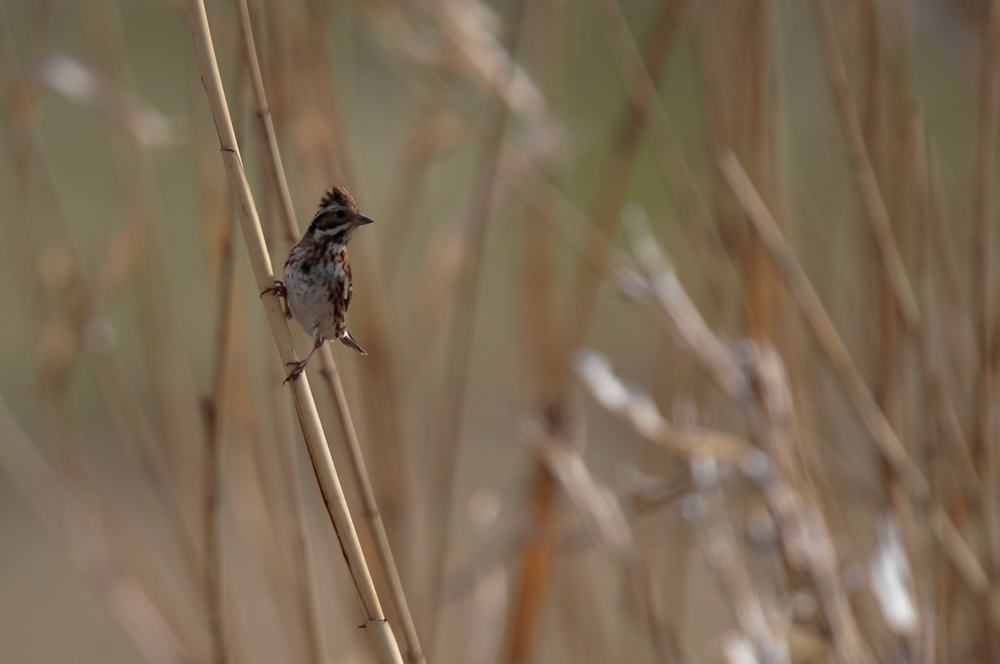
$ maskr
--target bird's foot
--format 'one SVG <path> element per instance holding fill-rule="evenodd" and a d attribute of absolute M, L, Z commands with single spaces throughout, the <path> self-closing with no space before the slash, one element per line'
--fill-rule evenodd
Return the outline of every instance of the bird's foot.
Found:
<path fill-rule="evenodd" d="M 280 280 L 275 280 L 272 286 L 264 289 L 260 294 L 261 299 L 265 294 L 272 294 L 278 297 L 282 297 L 283 298 L 287 296 L 287 291 L 284 283 Z"/>
<path fill-rule="evenodd" d="M 273 285 L 263 290 L 260 294 L 261 299 L 266 294 L 273 295 L 281 299 L 284 313 L 286 319 L 292 318 L 287 299 L 287 290 L 284 284 L 281 280 L 275 280 Z"/>
<path fill-rule="evenodd" d="M 282 383 L 283 384 L 296 380 L 303 372 L 308 362 L 309 358 L 300 361 L 287 363 L 286 366 L 291 368 L 291 370 Z"/>

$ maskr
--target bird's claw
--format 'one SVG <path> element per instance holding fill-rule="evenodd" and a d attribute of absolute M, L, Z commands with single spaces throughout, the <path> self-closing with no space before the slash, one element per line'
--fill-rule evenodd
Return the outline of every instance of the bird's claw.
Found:
<path fill-rule="evenodd" d="M 282 300 L 283 310 L 286 319 L 292 318 L 291 312 L 288 306 L 287 297 L 287 290 L 284 284 L 281 280 L 275 280 L 273 285 L 261 291 L 260 298 L 268 294 L 274 295 Z"/>
<path fill-rule="evenodd" d="M 272 286 L 264 289 L 260 294 L 261 299 L 265 294 L 272 294 L 278 297 L 282 297 L 283 298 L 287 296 L 287 291 L 284 283 L 280 280 L 275 280 Z"/>
<path fill-rule="evenodd" d="M 282 382 L 284 384 L 297 379 L 303 372 L 307 364 L 307 359 L 302 361 L 292 362 L 286 363 L 286 366 L 292 367 L 290 372 Z"/>

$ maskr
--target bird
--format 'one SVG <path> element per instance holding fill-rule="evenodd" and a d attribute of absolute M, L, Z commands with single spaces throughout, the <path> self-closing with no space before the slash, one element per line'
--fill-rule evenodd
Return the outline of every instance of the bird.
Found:
<path fill-rule="evenodd" d="M 361 213 L 355 200 L 343 187 L 335 186 L 324 194 L 307 230 L 297 244 L 292 248 L 283 268 L 283 278 L 261 292 L 261 297 L 268 294 L 282 298 L 286 317 L 295 319 L 313 340 L 313 346 L 304 359 L 286 364 L 291 369 L 283 383 L 297 379 L 303 372 L 310 358 L 326 341 L 334 339 L 366 356 L 366 351 L 347 329 L 346 314 L 352 298 L 353 284 L 347 246 L 357 228 L 374 222 L 371 218 Z"/>

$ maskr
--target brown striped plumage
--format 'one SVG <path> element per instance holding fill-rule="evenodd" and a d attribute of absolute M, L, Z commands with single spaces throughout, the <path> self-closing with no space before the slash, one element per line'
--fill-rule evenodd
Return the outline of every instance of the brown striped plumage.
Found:
<path fill-rule="evenodd" d="M 284 279 L 264 292 L 285 297 L 287 314 L 295 318 L 314 341 L 313 348 L 303 360 L 290 364 L 291 370 L 285 381 L 293 380 L 299 376 L 313 353 L 328 339 L 336 339 L 363 354 L 367 354 L 346 328 L 346 314 L 350 304 L 353 289 L 352 274 L 346 246 L 357 227 L 371 223 L 371 219 L 360 213 L 357 204 L 347 191 L 339 187 L 334 187 L 322 197 L 318 210 L 303 237 L 292 249 L 284 266 Z"/>

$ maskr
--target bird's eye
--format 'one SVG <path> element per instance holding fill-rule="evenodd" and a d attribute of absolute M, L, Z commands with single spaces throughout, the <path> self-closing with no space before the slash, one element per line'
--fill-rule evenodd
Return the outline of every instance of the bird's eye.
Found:
<path fill-rule="evenodd" d="M 336 216 L 341 219 L 343 219 L 346 215 L 345 211 L 343 210 L 339 210 L 336 212 Z"/>

